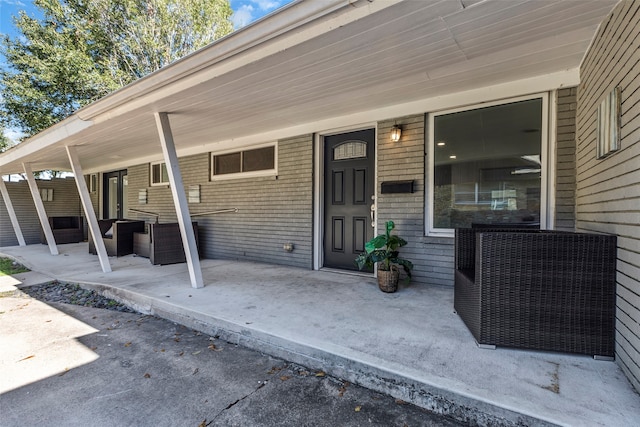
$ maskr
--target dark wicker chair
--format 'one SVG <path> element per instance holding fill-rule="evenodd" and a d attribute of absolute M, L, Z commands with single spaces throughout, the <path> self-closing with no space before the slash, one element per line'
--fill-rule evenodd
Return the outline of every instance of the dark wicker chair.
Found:
<path fill-rule="evenodd" d="M 47 218 L 51 227 L 56 244 L 78 243 L 84 240 L 83 225 L 83 219 L 79 216 L 56 216 Z M 41 234 L 40 238 L 42 245 L 47 243 L 46 237 L 43 230 L 41 228 Z"/>
<path fill-rule="evenodd" d="M 140 232 L 144 231 L 145 225 L 144 221 L 132 220 L 125 220 L 107 219 L 105 220 L 99 220 L 98 223 L 105 245 L 108 255 L 119 257 L 133 253 L 133 236 L 134 232 Z M 92 238 L 91 233 L 89 233 L 89 253 L 96 254 L 95 245 Z M 107 237 L 106 233 L 112 228 L 112 235 Z"/>
<path fill-rule="evenodd" d="M 151 263 L 155 265 L 162 265 L 186 262 L 186 257 L 184 252 L 183 245 L 178 223 L 154 223 L 148 225 L 149 233 L 134 233 L 134 251 L 137 255 L 149 258 Z M 196 244 L 198 244 L 198 226 L 196 222 L 192 223 L 196 240 Z"/>
<path fill-rule="evenodd" d="M 608 358 L 614 357 L 615 344 L 616 264 L 616 236 L 564 232 L 498 228 L 488 229 L 457 229 L 455 236 L 455 284 L 454 307 L 475 338 L 479 345 L 500 346 L 584 354 Z"/>

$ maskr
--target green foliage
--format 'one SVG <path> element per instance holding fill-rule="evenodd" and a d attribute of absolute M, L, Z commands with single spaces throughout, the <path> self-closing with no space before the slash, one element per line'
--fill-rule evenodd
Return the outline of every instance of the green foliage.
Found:
<path fill-rule="evenodd" d="M 4 130 L 0 125 L 0 153 L 6 150 L 10 145 L 10 140 L 4 134 Z"/>
<path fill-rule="evenodd" d="M 13 21 L 20 35 L 14 40 L 3 34 L 0 46 L 8 65 L 0 73 L 0 85 L 2 92 L 0 111 L 0 123 L 7 127 L 21 129 L 28 138 L 65 118 L 81 107 L 206 45 L 232 31 L 231 17 L 232 11 L 228 0 L 35 0 L 33 4 L 41 10 L 44 19 L 39 20 L 22 13 Z"/>
<path fill-rule="evenodd" d="M 0 258 L 0 276 L 9 275 L 26 272 L 30 270 L 10 259 L 6 258 Z"/>
<path fill-rule="evenodd" d="M 406 273 L 409 280 L 411 279 L 411 272 L 413 265 L 411 262 L 403 258 L 399 257 L 399 248 L 406 245 L 407 241 L 396 235 L 392 235 L 391 232 L 395 227 L 394 221 L 387 221 L 385 225 L 385 233 L 377 236 L 365 244 L 365 252 L 359 255 L 355 261 L 359 268 L 372 267 L 377 262 L 379 270 L 389 271 L 393 265 L 401 265 Z"/>

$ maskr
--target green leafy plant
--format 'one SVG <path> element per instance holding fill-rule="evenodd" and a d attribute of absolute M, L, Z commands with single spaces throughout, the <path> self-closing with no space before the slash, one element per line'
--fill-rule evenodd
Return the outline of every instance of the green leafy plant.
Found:
<path fill-rule="evenodd" d="M 27 272 L 30 270 L 11 259 L 5 258 L 0 258 L 0 276 L 6 275 L 10 275 L 20 273 Z"/>
<path fill-rule="evenodd" d="M 374 263 L 378 263 L 378 270 L 390 271 L 394 265 L 401 265 L 406 273 L 408 281 L 411 279 L 411 272 L 413 265 L 409 260 L 399 257 L 399 248 L 406 245 L 407 241 L 400 237 L 390 233 L 395 227 L 394 221 L 387 221 L 385 225 L 385 234 L 378 235 L 365 244 L 365 252 L 360 254 L 355 261 L 361 271 L 365 267 L 373 267 Z"/>

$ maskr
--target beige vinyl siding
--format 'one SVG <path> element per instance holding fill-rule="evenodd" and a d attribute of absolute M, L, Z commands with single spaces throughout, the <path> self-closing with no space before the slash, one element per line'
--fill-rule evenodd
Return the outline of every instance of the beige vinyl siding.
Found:
<path fill-rule="evenodd" d="M 581 67 L 581 82 L 578 93 L 577 140 L 577 168 L 576 213 L 578 230 L 609 233 L 618 235 L 617 288 L 616 359 L 635 387 L 640 391 L 640 1 L 622 1 L 602 24 Z M 603 159 L 596 159 L 597 108 L 604 96 L 617 86 L 621 88 L 622 99 L 621 150 Z"/>
<path fill-rule="evenodd" d="M 5 182 L 14 209 L 24 237 L 27 244 L 35 244 L 40 243 L 41 226 L 39 220 L 27 182 L 25 180 L 14 182 Z M 63 178 L 48 180 L 35 180 L 39 189 L 53 189 L 53 201 L 43 202 L 47 216 L 81 216 L 80 202 L 74 178 Z M 0 247 L 18 245 L 18 241 L 6 209 L 4 201 L 0 194 Z"/>
<path fill-rule="evenodd" d="M 195 214 L 233 208 L 238 208 L 238 213 L 225 213 L 194 217 L 198 223 L 201 253 L 206 258 L 257 261 L 306 268 L 312 268 L 312 219 L 313 193 L 312 176 L 313 141 L 312 134 L 278 141 L 278 176 L 253 177 L 210 181 L 210 154 L 190 156 L 179 160 L 185 186 L 200 184 L 201 203 L 189 203 L 190 213 Z M 172 222 L 177 220 L 169 186 L 149 186 L 149 164 L 129 168 L 129 207 L 137 209 L 158 213 L 160 222 Z M 148 189 L 148 204 L 142 206 L 138 202 L 139 189 Z M 293 243 L 295 249 L 290 253 L 283 250 L 284 243 Z M 152 217 L 132 213 L 130 217 L 151 221 Z"/>

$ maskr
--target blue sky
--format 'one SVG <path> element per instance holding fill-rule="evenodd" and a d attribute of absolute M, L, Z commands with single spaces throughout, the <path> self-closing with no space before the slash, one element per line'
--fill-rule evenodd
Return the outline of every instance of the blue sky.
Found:
<path fill-rule="evenodd" d="M 230 0 L 231 7 L 235 11 L 232 20 L 235 29 L 240 28 L 272 12 L 288 3 L 294 0 Z M 39 16 L 38 10 L 33 4 L 33 0 L 0 0 L 0 33 L 4 34 L 8 34 L 12 37 L 16 37 L 17 35 L 13 26 L 13 16 L 17 16 L 20 10 L 24 10 L 30 15 L 34 16 Z M 13 140 L 17 140 L 20 135 L 19 131 L 11 129 L 5 129 L 4 134 Z M 0 54 L 0 66 L 4 64 L 4 59 Z"/>
<path fill-rule="evenodd" d="M 254 21 L 286 4 L 293 0 L 230 0 L 231 6 L 234 11 L 234 15 L 232 19 L 235 28 L 240 28 Z M 20 10 L 24 10 L 30 14 L 36 14 L 37 10 L 33 5 L 32 0 L 0 0 L 0 33 L 8 34 L 15 36 L 12 20 L 13 16 L 17 15 Z"/>

